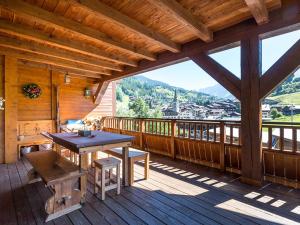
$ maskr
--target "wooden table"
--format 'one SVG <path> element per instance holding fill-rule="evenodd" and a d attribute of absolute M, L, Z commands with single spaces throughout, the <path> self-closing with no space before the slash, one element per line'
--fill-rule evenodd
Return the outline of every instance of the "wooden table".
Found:
<path fill-rule="evenodd" d="M 88 168 L 88 153 L 94 153 L 94 154 L 98 151 L 103 151 L 114 148 L 121 147 L 123 156 L 122 159 L 123 180 L 123 184 L 127 186 L 129 185 L 128 172 L 128 159 L 129 147 L 133 141 L 134 137 L 130 136 L 113 133 L 100 131 L 92 131 L 92 137 L 82 137 L 75 133 L 61 133 L 49 134 L 53 139 L 54 143 L 62 146 L 78 154 L 80 159 L 80 167 L 85 170 L 89 169 Z M 80 183 L 80 187 L 83 200 L 86 194 L 87 184 L 87 176 L 82 176 Z"/>

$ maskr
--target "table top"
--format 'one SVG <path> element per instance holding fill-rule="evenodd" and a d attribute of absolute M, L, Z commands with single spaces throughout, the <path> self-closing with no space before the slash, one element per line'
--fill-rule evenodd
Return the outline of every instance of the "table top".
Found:
<path fill-rule="evenodd" d="M 77 151 L 81 148 L 91 147 L 96 146 L 102 146 L 110 144 L 115 144 L 123 142 L 130 142 L 135 138 L 132 136 L 124 135 L 113 133 L 101 131 L 92 131 L 92 136 L 88 137 L 84 137 L 80 136 L 76 133 L 58 133 L 50 134 L 50 135 L 53 139 L 54 142 L 67 148 L 71 150 L 73 150 Z"/>

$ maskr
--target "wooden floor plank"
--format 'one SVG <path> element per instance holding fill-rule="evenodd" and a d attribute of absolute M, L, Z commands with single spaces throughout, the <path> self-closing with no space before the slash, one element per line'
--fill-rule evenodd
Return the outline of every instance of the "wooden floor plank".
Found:
<path fill-rule="evenodd" d="M 14 206 L 12 192 L 11 188 L 9 175 L 8 172 L 7 165 L 1 164 L 0 167 L 0 174 L 1 172 L 0 181 L 1 182 L 0 189 L 0 224 L 9 224 L 13 225 L 17 224 L 17 217 Z"/>
<path fill-rule="evenodd" d="M 33 214 L 31 210 L 31 207 L 28 207 L 29 203 L 26 195 L 23 188 L 23 185 L 19 177 L 19 175 L 15 164 L 9 164 L 8 167 L 8 172 L 9 174 L 12 191 L 14 202 L 16 212 L 17 216 L 17 220 L 19 225 L 36 225 L 35 220 Z"/>
<path fill-rule="evenodd" d="M 223 188 L 215 188 L 210 185 L 201 184 L 195 180 L 190 179 L 186 179 L 183 177 L 179 177 L 179 175 L 170 173 L 168 171 L 164 171 L 156 169 L 152 169 L 151 174 L 151 178 L 153 178 L 153 175 L 157 177 L 153 180 L 164 180 L 170 177 L 171 182 L 169 187 L 175 186 L 185 190 L 185 189 L 189 190 L 197 188 L 205 188 L 209 190 L 205 195 L 199 195 L 200 200 L 204 196 L 211 202 L 216 205 L 231 198 L 235 198 L 248 204 L 254 204 L 254 206 L 258 206 L 258 209 L 263 208 L 270 211 L 275 212 L 284 217 L 297 221 L 299 221 L 299 218 L 297 218 L 297 215 L 291 215 L 292 213 L 286 210 L 282 211 L 282 209 L 278 209 L 269 205 L 256 202 L 250 201 L 241 195 L 237 193 L 232 193 L 232 191 L 227 189 L 229 187 Z M 263 223 L 265 222 L 261 220 L 258 221 L 256 218 L 248 217 L 250 219 L 254 222 Z M 190 183 L 194 185 L 189 187 L 180 184 Z M 169 166 L 173 166 L 175 162 L 170 162 Z M 190 192 L 188 194 L 194 194 L 196 193 Z M 247 218 L 247 215 L 242 217 Z M 141 172 L 142 174 L 142 168 L 140 168 Z M 188 170 L 193 172 L 193 170 Z M 180 168 L 180 164 L 178 167 Z M 200 178 L 202 177 L 204 176 L 200 176 Z M 162 160 L 159 161 L 162 162 Z M 186 163 L 185 166 L 186 168 Z"/>
<path fill-rule="evenodd" d="M 109 225 L 110 223 L 106 220 L 104 216 L 98 213 L 97 212 L 96 210 L 92 208 L 89 202 L 86 202 L 80 211 L 82 212 L 89 221 L 91 224 L 96 225 L 100 224 L 103 225 Z"/>
<path fill-rule="evenodd" d="M 121 188 L 121 195 L 116 195 L 115 190 L 109 191 L 106 195 L 106 200 L 102 201 L 93 194 L 93 174 L 91 169 L 88 178 L 88 189 L 86 202 L 81 209 L 73 212 L 49 222 L 47 224 L 55 225 L 116 224 L 124 225 L 129 224 L 149 224 L 153 225 L 172 224 L 223 224 L 227 225 L 236 224 L 300 224 L 299 214 L 290 212 L 292 208 L 299 205 L 298 191 L 278 185 L 268 185 L 261 188 L 257 188 L 239 183 L 237 175 L 221 173 L 217 170 L 196 165 L 178 160 L 174 161 L 161 156 L 151 155 L 150 179 L 143 181 L 143 164 L 137 165 L 135 169 L 135 177 L 138 181 L 131 187 Z M 9 165 L 0 165 L 0 184 L 0 210 L 0 224 L 26 224 L 39 225 L 44 224 L 45 215 L 44 208 L 45 201 L 51 196 L 51 192 L 40 182 L 31 185 L 27 184 L 27 172 L 31 167 L 28 162 L 23 161 Z M 259 197 L 252 199 L 243 196 L 252 191 L 258 191 L 260 196 L 269 195 L 274 198 L 272 201 L 264 203 L 258 201 Z M 276 208 L 270 204 L 277 199 L 287 200 L 285 206 Z"/>

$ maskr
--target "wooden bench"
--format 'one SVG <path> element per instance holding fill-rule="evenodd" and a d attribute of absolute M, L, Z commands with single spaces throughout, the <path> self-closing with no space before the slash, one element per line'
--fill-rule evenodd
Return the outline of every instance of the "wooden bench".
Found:
<path fill-rule="evenodd" d="M 26 154 L 25 156 L 31 164 L 33 168 L 28 174 L 29 179 L 29 183 L 36 182 L 39 178 L 44 182 L 46 186 L 50 188 L 53 194 L 47 201 L 45 205 L 45 209 L 47 214 L 46 222 L 52 220 L 75 210 L 81 208 L 81 192 L 74 187 L 78 182 L 79 178 L 85 174 L 85 172 L 80 170 L 79 167 L 74 164 L 57 153 L 53 151 L 49 150 L 50 151 L 39 151 L 31 153 Z"/>
<path fill-rule="evenodd" d="M 129 184 L 132 185 L 134 181 L 134 163 L 138 161 L 144 160 L 145 161 L 144 168 L 144 178 L 147 179 L 148 179 L 149 175 L 149 162 L 150 154 L 147 152 L 142 151 L 134 149 L 130 149 L 128 158 L 129 164 L 128 176 L 129 178 Z M 112 148 L 114 149 L 106 150 L 104 152 L 115 157 L 122 159 L 122 149 L 118 148 Z"/>

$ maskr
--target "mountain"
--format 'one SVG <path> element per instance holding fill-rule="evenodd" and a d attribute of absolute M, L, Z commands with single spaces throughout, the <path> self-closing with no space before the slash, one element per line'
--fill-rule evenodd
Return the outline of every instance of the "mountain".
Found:
<path fill-rule="evenodd" d="M 214 96 L 227 99 L 234 99 L 234 96 L 229 92 L 222 86 L 220 84 L 216 84 L 216 85 L 211 86 L 200 90 L 201 92 L 212 95 L 213 96 Z"/>
<path fill-rule="evenodd" d="M 128 116 L 134 116 L 133 112 L 130 111 L 133 107 L 134 104 L 138 104 L 142 109 L 146 108 L 151 112 L 155 111 L 160 111 L 170 105 L 174 97 L 174 92 L 176 89 L 179 102 L 184 103 L 188 102 L 193 103 L 200 105 L 206 105 L 220 98 L 204 93 L 197 91 L 186 90 L 186 89 L 173 86 L 166 83 L 150 79 L 143 76 L 135 76 L 123 79 L 118 83 L 117 88 L 116 94 L 117 100 L 117 115 Z M 138 99 L 138 103 L 134 103 L 137 101 Z"/>

